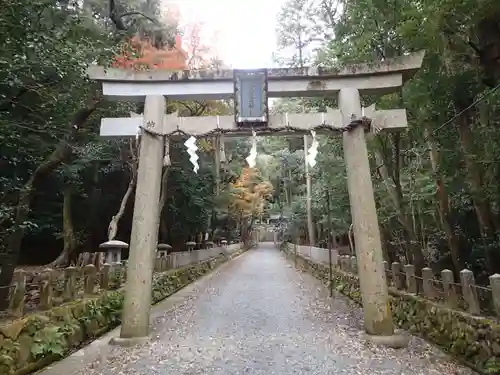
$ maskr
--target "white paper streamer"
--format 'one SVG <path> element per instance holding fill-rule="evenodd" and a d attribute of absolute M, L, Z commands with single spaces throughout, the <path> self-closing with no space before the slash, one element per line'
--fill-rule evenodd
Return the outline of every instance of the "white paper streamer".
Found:
<path fill-rule="evenodd" d="M 251 148 L 249 156 L 246 159 L 247 162 L 250 168 L 254 168 L 256 164 L 257 152 L 257 142 L 256 135 L 255 131 L 252 131 L 252 148 Z"/>
<path fill-rule="evenodd" d="M 196 138 L 192 136 L 183 144 L 186 146 L 188 154 L 190 155 L 190 160 L 194 167 L 193 170 L 196 174 L 199 169 L 198 160 L 199 158 L 196 152 L 199 149 L 196 145 Z"/>
<path fill-rule="evenodd" d="M 309 165 L 312 169 L 316 164 L 316 159 L 318 152 L 317 150 L 319 145 L 316 138 L 316 132 L 313 130 L 311 130 L 311 134 L 313 138 L 313 140 L 311 146 L 308 151 L 306 158 Z"/>

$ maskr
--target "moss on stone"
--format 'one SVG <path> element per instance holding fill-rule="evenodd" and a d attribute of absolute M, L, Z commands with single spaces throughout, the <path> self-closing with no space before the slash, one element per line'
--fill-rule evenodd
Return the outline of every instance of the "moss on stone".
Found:
<path fill-rule="evenodd" d="M 4 324 L 0 324 L 0 375 L 24 375 L 35 371 L 68 354 L 71 350 L 119 325 L 123 303 L 123 292 L 119 290 L 104 292 L 94 297 L 81 299 L 59 306 L 47 311 L 32 315 Z M 227 256 L 221 255 L 198 264 L 178 269 L 155 274 L 153 278 L 152 297 L 154 305 L 228 260 Z M 234 253 L 231 258 L 241 254 L 243 249 Z"/>
<path fill-rule="evenodd" d="M 484 374 L 500 374 L 500 325 L 495 321 L 482 317 L 475 317 L 464 312 L 451 309 L 420 297 L 389 287 L 390 298 L 389 302 L 395 324 L 400 327 L 420 336 L 437 345 L 445 351 L 476 370 Z M 333 272 L 333 284 L 335 289 L 361 305 L 361 297 L 359 281 L 358 277 L 335 268 Z M 312 262 L 297 255 L 297 264 L 301 269 L 310 273 L 321 281 L 328 282 L 329 275 L 327 267 Z M 290 259 L 295 260 L 295 253 L 285 246 L 280 247 Z"/>

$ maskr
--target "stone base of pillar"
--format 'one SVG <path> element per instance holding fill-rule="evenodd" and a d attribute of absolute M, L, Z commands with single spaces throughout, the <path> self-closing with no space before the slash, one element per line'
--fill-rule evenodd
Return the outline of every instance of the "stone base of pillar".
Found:
<path fill-rule="evenodd" d="M 387 336 L 370 335 L 365 333 L 363 337 L 364 340 L 371 343 L 376 345 L 380 345 L 396 349 L 404 348 L 407 347 L 411 338 L 411 335 L 405 332 L 395 332 L 393 335 Z"/>
<path fill-rule="evenodd" d="M 138 345 L 142 345 L 146 343 L 150 340 L 151 336 L 145 336 L 147 337 L 142 337 L 124 338 L 116 337 L 112 338 L 109 342 L 110 345 L 125 347 L 129 347 Z"/>

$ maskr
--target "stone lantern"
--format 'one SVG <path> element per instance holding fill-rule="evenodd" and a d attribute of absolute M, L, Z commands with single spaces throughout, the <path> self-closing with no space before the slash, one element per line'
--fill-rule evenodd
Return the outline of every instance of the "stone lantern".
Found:
<path fill-rule="evenodd" d="M 212 241 L 207 241 L 206 243 L 206 247 L 209 249 L 214 248 L 214 242 Z"/>
<path fill-rule="evenodd" d="M 187 241 L 189 242 L 186 242 L 186 244 L 188 251 L 190 251 L 194 250 L 195 246 L 196 246 L 196 242 L 191 241 Z"/>
<path fill-rule="evenodd" d="M 227 247 L 228 242 L 226 241 L 228 240 L 223 239 L 222 241 L 221 239 L 221 244 L 223 247 Z"/>
<path fill-rule="evenodd" d="M 168 254 L 168 253 L 172 248 L 172 246 L 168 244 L 165 244 L 161 243 L 157 245 L 157 258 L 165 258 Z"/>
<path fill-rule="evenodd" d="M 98 247 L 106 252 L 106 258 L 105 262 L 109 264 L 121 263 L 122 253 L 122 249 L 126 249 L 130 246 L 126 243 L 118 240 L 111 240 L 101 244 L 101 245 Z"/>

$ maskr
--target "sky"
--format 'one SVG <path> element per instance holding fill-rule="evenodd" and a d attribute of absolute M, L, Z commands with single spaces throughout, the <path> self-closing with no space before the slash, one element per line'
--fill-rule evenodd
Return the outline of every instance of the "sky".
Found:
<path fill-rule="evenodd" d="M 234 68 L 269 68 L 273 66 L 273 54 L 276 50 L 276 41 L 275 34 L 276 16 L 285 0 L 165 0 L 166 5 L 174 3 L 179 8 L 183 22 L 202 22 L 207 39 L 213 39 L 210 43 L 215 45 L 219 56 L 222 61 Z"/>

